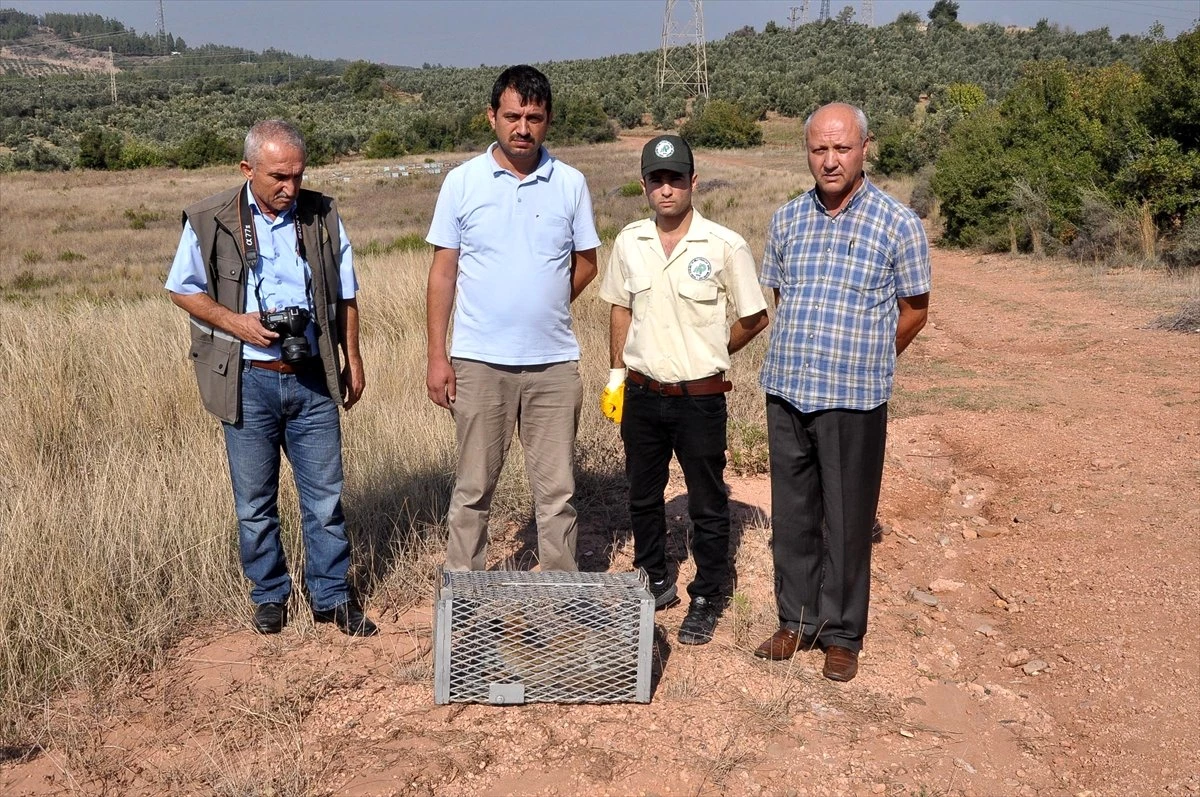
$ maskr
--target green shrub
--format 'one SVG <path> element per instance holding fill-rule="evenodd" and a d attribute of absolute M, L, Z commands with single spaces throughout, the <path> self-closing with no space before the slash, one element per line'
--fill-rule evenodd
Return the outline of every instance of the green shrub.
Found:
<path fill-rule="evenodd" d="M 719 148 L 743 148 L 756 146 L 762 143 L 762 132 L 754 118 L 748 115 L 738 106 L 722 100 L 712 100 L 705 103 L 680 129 L 680 135 L 692 145 Z"/>
<path fill-rule="evenodd" d="M 129 221 L 131 229 L 138 230 L 146 229 L 147 223 L 161 220 L 164 217 L 162 211 L 153 211 L 146 209 L 144 205 L 141 205 L 136 209 L 129 208 L 124 211 L 124 217 Z"/>
<path fill-rule="evenodd" d="M 922 219 L 927 218 L 933 213 L 936 203 L 936 198 L 931 184 L 933 172 L 932 167 L 926 167 L 919 171 L 915 177 L 915 181 L 909 202 L 909 206 Z"/>
<path fill-rule="evenodd" d="M 161 166 L 165 164 L 166 158 L 162 150 L 150 144 L 138 141 L 128 141 L 123 146 L 118 169 L 132 169 Z"/>
<path fill-rule="evenodd" d="M 237 145 L 208 128 L 204 128 L 186 139 L 171 153 L 169 160 L 172 164 L 187 169 L 192 169 L 212 165 L 235 163 L 240 159 L 240 150 Z"/>
<path fill-rule="evenodd" d="M 80 150 L 79 163 L 82 168 L 106 170 L 120 168 L 122 149 L 121 137 L 118 132 L 97 127 L 91 127 L 82 133 L 79 143 Z"/>
<path fill-rule="evenodd" d="M 568 95 L 560 103 L 556 103 L 554 121 L 549 130 L 549 137 L 556 143 L 594 143 L 616 140 L 616 132 L 609 120 L 600 101 L 595 96 L 583 97 Z"/>
<path fill-rule="evenodd" d="M 631 181 L 620 186 L 618 192 L 621 197 L 635 197 L 642 196 L 644 192 L 640 181 Z"/>
<path fill-rule="evenodd" d="M 872 150 L 876 170 L 883 175 L 912 174 L 923 165 L 919 155 L 916 128 L 903 120 L 897 119 L 884 123 L 877 134 Z"/>
<path fill-rule="evenodd" d="M 389 130 L 380 130 L 373 134 L 368 141 L 363 153 L 365 157 L 373 159 L 384 159 L 397 157 L 405 153 L 404 143 L 396 132 Z"/>
<path fill-rule="evenodd" d="M 71 263 L 86 260 L 86 255 L 69 250 L 65 250 L 58 254 L 58 260 L 61 262 Z"/>
<path fill-rule="evenodd" d="M 398 237 L 387 243 L 382 243 L 377 240 L 372 240 L 362 247 L 356 247 L 356 254 L 362 256 L 377 256 L 397 252 L 422 251 L 428 249 L 429 245 L 419 233 L 409 233 Z"/>
<path fill-rule="evenodd" d="M 1182 226 L 1179 232 L 1170 239 L 1169 245 L 1162 254 L 1163 260 L 1172 270 L 1200 269 L 1200 210 L 1192 213 Z"/>
<path fill-rule="evenodd" d="M 362 60 L 352 62 L 343 73 L 342 79 L 356 97 L 362 99 L 377 98 L 382 96 L 382 80 L 386 73 L 382 66 Z"/>

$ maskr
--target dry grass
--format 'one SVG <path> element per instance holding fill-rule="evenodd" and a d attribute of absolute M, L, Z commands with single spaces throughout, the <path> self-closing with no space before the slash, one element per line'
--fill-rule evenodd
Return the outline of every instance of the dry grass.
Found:
<path fill-rule="evenodd" d="M 174 640 L 204 624 L 232 625 L 246 616 L 245 587 L 239 571 L 224 449 L 219 424 L 202 410 L 185 353 L 185 317 L 164 298 L 161 286 L 177 242 L 181 207 L 230 184 L 234 174 L 225 169 L 3 176 L 5 215 L 0 234 L 0 409 L 6 421 L 0 448 L 0 709 L 0 743 L 30 744 L 43 739 L 53 723 L 37 714 L 47 697 L 69 688 L 97 689 L 160 662 Z M 368 386 L 364 401 L 345 417 L 346 504 L 357 564 L 354 575 L 379 612 L 397 611 L 427 597 L 443 544 L 443 518 L 452 477 L 454 443 L 450 417 L 425 399 L 423 292 L 429 253 L 399 250 L 359 259 Z M 620 500 L 623 460 L 617 431 L 594 406 L 607 372 L 607 308 L 592 287 L 575 306 L 575 325 L 582 345 L 586 404 L 577 446 L 580 512 L 604 529 L 619 529 L 626 522 Z M 748 153 L 697 153 L 701 181 L 718 181 L 696 197 L 703 213 L 743 233 L 758 257 L 770 214 L 795 191 L 810 184 L 797 150 L 781 144 Z M 384 178 L 377 162 L 313 169 L 312 183 L 339 197 L 351 236 L 362 249 L 426 231 L 440 177 Z M 637 148 L 619 142 L 557 153 L 589 176 L 601 232 L 608 243 L 622 226 L 647 212 L 643 198 L 620 196 L 619 188 L 636 174 Z M 765 471 L 764 406 L 755 382 L 766 335 L 734 358 L 730 404 L 731 464 L 744 473 Z M 519 447 L 515 445 L 496 497 L 496 522 L 527 519 L 530 507 Z M 294 562 L 301 554 L 294 489 L 285 474 L 281 499 L 285 544 Z M 230 775 L 213 789 L 234 794 L 240 790 L 235 762 L 217 760 L 213 767 Z M 667 687 L 670 693 L 685 698 L 698 686 L 684 674 Z M 790 694 L 784 688 L 759 711 L 776 715 Z M 400 678 L 424 677 L 429 663 L 417 658 Z M 1161 291 L 1143 271 L 1134 277 L 1148 294 Z M 734 622 L 752 625 L 759 615 L 748 614 Z"/>
<path fill-rule="evenodd" d="M 188 172 L 159 170 L 115 174 L 5 175 L 7 208 L 0 234 L 0 369 L 0 406 L 9 422 L 0 437 L 0 584 L 0 738 L 18 741 L 39 737 L 35 709 L 46 696 L 70 687 L 101 687 L 123 673 L 154 666 L 175 639 L 202 623 L 238 623 L 248 610 L 238 565 L 223 443 L 218 423 L 201 410 L 185 351 L 185 318 L 164 298 L 161 286 L 177 243 L 180 210 L 188 202 L 226 187 L 234 176 L 225 168 Z M 441 525 L 453 473 L 453 430 L 448 416 L 425 399 L 423 294 L 428 252 L 400 250 L 359 259 L 368 388 L 365 401 L 345 417 L 348 520 L 356 551 L 355 577 L 384 613 L 426 598 L 444 539 Z M 617 430 L 592 406 L 607 372 L 607 308 L 592 288 L 575 307 L 587 400 L 579 437 L 580 507 L 610 528 L 624 523 L 619 496 L 623 462 Z M 429 176 L 387 179 L 378 164 L 362 163 L 310 171 L 311 183 L 338 196 L 351 234 L 361 249 L 425 231 L 441 178 Z M 770 207 L 784 201 L 794 181 L 786 172 L 713 167 L 708 175 L 724 186 L 698 198 L 713 218 L 743 230 L 754 247 L 762 238 Z M 559 153 L 591 177 L 598 221 L 607 239 L 646 211 L 644 198 L 619 196 L 618 188 L 636 171 L 636 150 L 614 144 Z M 737 429 L 761 429 L 762 401 L 753 386 L 764 340 L 736 359 L 731 411 Z M 528 517 L 530 503 L 518 445 L 514 447 L 493 512 L 497 522 Z M 294 488 L 285 472 L 281 502 L 286 547 L 294 561 L 301 556 Z"/>

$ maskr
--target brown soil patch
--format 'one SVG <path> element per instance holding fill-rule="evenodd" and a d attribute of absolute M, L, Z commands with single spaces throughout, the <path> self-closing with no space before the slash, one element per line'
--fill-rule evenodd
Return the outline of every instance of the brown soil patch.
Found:
<path fill-rule="evenodd" d="M 650 705 L 435 706 L 432 701 L 429 602 L 409 609 L 377 605 L 383 634 L 358 642 L 300 620 L 277 638 L 258 638 L 235 621 L 184 641 L 163 668 L 132 683 L 118 703 L 76 694 L 52 706 L 54 734 L 39 751 L 9 750 L 0 771 L 4 794 L 453 795 L 496 794 L 827 795 L 1067 795 L 1194 794 L 1200 790 L 1200 641 L 1197 637 L 1200 510 L 1200 337 L 1145 329 L 1155 312 L 1107 297 L 1058 270 L 1014 259 L 937 252 L 931 324 L 901 361 L 880 517 L 890 528 L 875 552 L 871 627 L 859 677 L 847 685 L 821 679 L 819 653 L 806 651 L 787 664 L 759 662 L 750 652 L 774 628 L 766 479 L 734 480 L 739 602 L 725 613 L 713 644 L 692 648 L 673 644 L 683 604 L 655 617 L 667 641 L 661 677 Z M 629 566 L 629 544 L 624 529 L 601 528 L 593 518 L 579 547 L 617 571 Z M 670 506 L 674 550 L 683 553 L 687 508 L 678 497 Z M 517 543 L 511 533 L 493 547 L 497 558 Z"/>

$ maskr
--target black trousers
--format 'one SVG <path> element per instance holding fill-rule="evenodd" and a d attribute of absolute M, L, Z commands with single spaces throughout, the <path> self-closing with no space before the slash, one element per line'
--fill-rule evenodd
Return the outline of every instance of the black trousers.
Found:
<path fill-rule="evenodd" d="M 833 410 L 805 413 L 777 396 L 767 395 L 767 420 L 771 475 L 773 551 L 776 595 L 780 624 L 816 638 L 822 645 L 837 645 L 859 652 L 866 632 L 870 583 L 871 535 L 878 504 L 884 459 L 887 417 L 887 403 L 869 411 Z"/>
<path fill-rule="evenodd" d="M 666 559 L 666 527 L 664 493 L 668 481 L 670 456 L 674 453 L 683 471 L 688 495 L 688 512 L 693 525 L 692 550 L 697 575 L 688 588 L 690 596 L 717 597 L 724 595 L 729 577 L 729 551 L 730 522 L 728 500 L 724 479 L 727 413 L 725 394 L 696 397 L 664 397 L 632 383 L 626 382 L 621 431 L 626 457 L 626 471 L 629 483 L 630 513 L 635 548 L 634 565 L 645 569 L 653 582 L 669 578 Z"/>

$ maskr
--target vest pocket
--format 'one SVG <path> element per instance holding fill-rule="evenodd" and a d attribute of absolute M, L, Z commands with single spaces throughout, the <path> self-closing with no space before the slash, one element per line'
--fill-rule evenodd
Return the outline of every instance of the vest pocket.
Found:
<path fill-rule="evenodd" d="M 211 330 L 193 321 L 191 331 L 192 340 L 189 355 L 194 365 L 198 386 L 205 409 L 225 421 L 236 422 L 239 408 L 241 347 L 240 341 L 218 330 Z"/>

